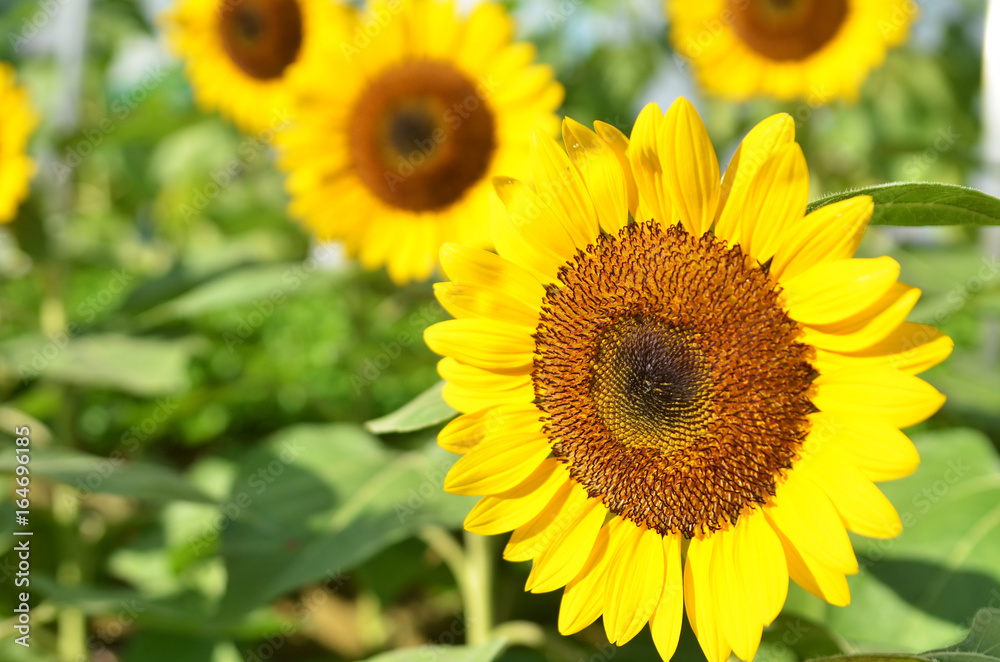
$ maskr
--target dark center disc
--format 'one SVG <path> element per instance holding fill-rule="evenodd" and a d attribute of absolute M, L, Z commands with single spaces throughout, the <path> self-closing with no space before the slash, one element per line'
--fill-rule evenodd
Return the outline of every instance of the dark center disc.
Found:
<path fill-rule="evenodd" d="M 428 60 L 417 60 L 398 65 L 372 81 L 359 99 L 352 114 L 350 148 L 358 175 L 371 192 L 391 206 L 411 211 L 441 210 L 455 203 L 487 174 L 496 146 L 494 114 L 483 95 L 466 75 L 448 63 Z"/>
<path fill-rule="evenodd" d="M 729 0 L 728 8 L 731 13 L 734 30 L 749 47 L 769 59 L 781 61 L 793 61 L 806 59 L 826 46 L 835 36 L 845 21 L 849 12 L 848 0 Z"/>
<path fill-rule="evenodd" d="M 280 78 L 287 67 L 296 60 L 302 41 L 303 28 L 301 11 L 297 0 L 240 0 L 234 4 L 226 2 L 219 7 L 219 28 L 224 50 L 238 67 L 249 76 L 262 80 Z"/>

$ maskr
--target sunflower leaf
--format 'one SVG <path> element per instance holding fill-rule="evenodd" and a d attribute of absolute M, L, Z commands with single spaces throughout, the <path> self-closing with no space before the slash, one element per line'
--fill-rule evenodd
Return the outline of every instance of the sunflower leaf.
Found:
<path fill-rule="evenodd" d="M 807 211 L 811 212 L 826 205 L 861 195 L 871 196 L 875 204 L 871 225 L 920 226 L 949 225 L 964 225 L 981 226 L 1000 225 L 1000 199 L 971 188 L 951 184 L 916 182 L 903 182 L 866 187 L 829 195 L 814 201 L 808 205 Z"/>
<path fill-rule="evenodd" d="M 444 402 L 441 394 L 444 382 L 442 381 L 429 388 L 414 399 L 399 409 L 385 416 L 366 422 L 365 427 L 370 431 L 377 434 L 408 432 L 429 427 L 452 417 L 458 412 Z"/>

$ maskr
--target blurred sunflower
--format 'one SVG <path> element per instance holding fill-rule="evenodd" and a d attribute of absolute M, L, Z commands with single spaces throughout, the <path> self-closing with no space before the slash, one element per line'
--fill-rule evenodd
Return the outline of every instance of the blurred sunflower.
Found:
<path fill-rule="evenodd" d="M 396 284 L 429 277 L 435 266 L 441 242 L 455 241 L 474 246 L 489 246 L 488 205 L 493 175 L 527 173 L 527 150 L 532 126 L 552 133 L 559 127 L 554 112 L 563 98 L 563 87 L 554 81 L 552 67 L 533 63 L 536 48 L 529 43 L 511 43 L 513 24 L 503 7 L 490 3 L 479 4 L 466 19 L 457 15 L 454 3 L 435 0 L 405 0 L 398 2 L 374 2 L 341 24 L 339 35 L 329 37 L 328 67 L 336 72 L 336 84 L 312 84 L 302 87 L 298 122 L 278 139 L 281 167 L 289 172 L 287 187 L 292 197 L 290 210 L 323 240 L 340 239 L 368 270 L 385 265 Z"/>
<path fill-rule="evenodd" d="M 902 530 L 896 511 L 872 481 L 907 476 L 920 462 L 916 450 L 900 429 L 923 420 L 939 409 L 945 397 L 914 375 L 946 358 L 953 342 L 933 328 L 904 321 L 920 291 L 898 282 L 899 266 L 892 258 L 851 259 L 874 209 L 870 197 L 860 196 L 805 214 L 809 177 L 791 116 L 774 115 L 749 132 L 722 179 L 712 144 L 695 109 L 682 98 L 665 115 L 653 104 L 642 111 L 629 140 L 607 124 L 595 124 L 596 133 L 567 118 L 562 127 L 568 156 L 550 138 L 537 133 L 532 148 L 533 186 L 508 178 L 497 179 L 493 237 L 499 254 L 448 244 L 442 250 L 442 265 L 451 282 L 436 285 L 437 299 L 457 318 L 428 328 L 425 341 L 440 355 L 445 399 L 463 414 L 440 432 L 440 445 L 461 455 L 444 484 L 455 494 L 484 495 L 466 519 L 465 528 L 480 535 L 514 531 L 503 555 L 510 561 L 534 560 L 526 589 L 539 593 L 564 587 L 558 626 L 566 634 L 581 630 L 602 615 L 608 640 L 623 645 L 649 622 L 655 644 L 666 660 L 676 649 L 683 609 L 709 661 L 721 662 L 731 653 L 752 660 L 764 627 L 779 615 L 790 579 L 836 606 L 850 602 L 845 576 L 859 569 L 846 530 L 884 539 Z"/>
<path fill-rule="evenodd" d="M 835 98 L 855 99 L 868 73 L 882 63 L 888 49 L 903 43 L 919 11 L 914 0 L 707 0 L 699 2 L 668 1 L 666 5 L 674 48 L 693 66 L 699 84 L 712 93 L 735 100 L 762 95 L 784 100 L 807 98 L 825 103 Z"/>
<path fill-rule="evenodd" d="M 28 194 L 30 180 L 35 170 L 35 165 L 26 152 L 28 140 L 37 124 L 37 118 L 31 106 L 26 91 L 16 84 L 16 71 L 6 63 L 0 62 L 0 138 L 0 223 L 7 223 L 15 217 L 18 207 Z"/>
<path fill-rule="evenodd" d="M 186 69 L 199 105 L 208 110 L 216 110 L 247 132 L 258 132 L 284 125 L 294 113 L 288 81 L 298 75 L 308 76 L 307 64 L 327 34 L 327 28 L 341 10 L 332 0 L 177 0 L 177 4 L 163 16 L 163 27 L 174 50 L 186 62 Z"/>

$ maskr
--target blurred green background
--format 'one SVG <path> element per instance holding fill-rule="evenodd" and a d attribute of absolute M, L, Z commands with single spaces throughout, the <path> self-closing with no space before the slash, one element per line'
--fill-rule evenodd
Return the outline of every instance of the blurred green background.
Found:
<path fill-rule="evenodd" d="M 267 144 L 196 108 L 179 64 L 165 54 L 153 18 L 165 3 L 121 0 L 0 0 L 0 59 L 14 63 L 44 119 L 31 148 L 40 168 L 16 222 L 0 228 L 0 431 L 3 436 L 0 560 L 0 659 L 12 662 L 331 661 L 364 659 L 400 647 L 391 659 L 434 660 L 576 661 L 657 659 L 647 630 L 620 650 L 606 643 L 600 622 L 574 637 L 560 638 L 555 628 L 560 593 L 524 595 L 528 565 L 499 562 L 500 540 L 492 540 L 496 621 L 532 621 L 523 645 L 443 650 L 466 641 L 461 593 L 446 558 L 471 502 L 439 489 L 452 458 L 433 443 L 436 431 L 402 415 L 366 429 L 364 423 L 391 413 L 436 383 L 435 358 L 420 339 L 424 327 L 445 317 L 426 283 L 396 289 L 382 272 L 363 273 L 334 246 L 318 246 L 285 215 L 286 196 Z M 793 586 L 785 612 L 767 632 L 758 659 L 780 661 L 867 650 L 922 651 L 964 638 L 982 606 L 1000 613 L 1000 273 L 998 236 L 977 228 L 871 229 L 861 253 L 893 255 L 902 265 L 902 279 L 924 290 L 911 319 L 937 325 L 957 341 L 954 356 L 926 377 L 949 397 L 943 411 L 913 434 L 924 461 L 916 475 L 884 486 L 907 527 L 895 541 L 855 540 L 863 571 L 851 580 L 853 606 L 831 608 Z M 696 101 L 724 164 L 747 129 L 773 111 L 791 112 L 812 173 L 813 196 L 888 180 L 924 180 L 976 185 L 1000 194 L 1000 173 L 984 165 L 980 82 L 985 2 L 949 0 L 925 4 L 913 38 L 870 77 L 857 105 L 726 103 L 699 96 L 682 61 L 672 55 L 659 2 L 525 0 L 506 3 L 568 89 L 563 113 L 585 123 L 603 119 L 628 132 L 639 107 L 652 100 L 665 107 L 680 93 Z M 31 427 L 32 647 L 14 643 L 14 541 L 13 428 Z M 686 624 L 677 660 L 703 659 Z"/>

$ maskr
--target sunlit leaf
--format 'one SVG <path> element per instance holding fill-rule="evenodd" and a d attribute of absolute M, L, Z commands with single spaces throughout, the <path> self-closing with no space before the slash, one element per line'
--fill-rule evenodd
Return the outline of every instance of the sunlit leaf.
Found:
<path fill-rule="evenodd" d="M 372 432 L 379 434 L 413 431 L 435 425 L 452 417 L 458 413 L 444 401 L 441 394 L 444 383 L 443 381 L 436 384 L 399 409 L 392 413 L 366 423 L 365 427 Z"/>
<path fill-rule="evenodd" d="M 810 203 L 807 210 L 811 211 L 829 204 L 860 195 L 868 195 L 874 199 L 875 206 L 871 225 L 923 226 L 940 225 L 968 225 L 973 226 L 1000 225 L 1000 200 L 975 189 L 951 184 L 915 182 L 871 186 L 826 196 Z"/>

